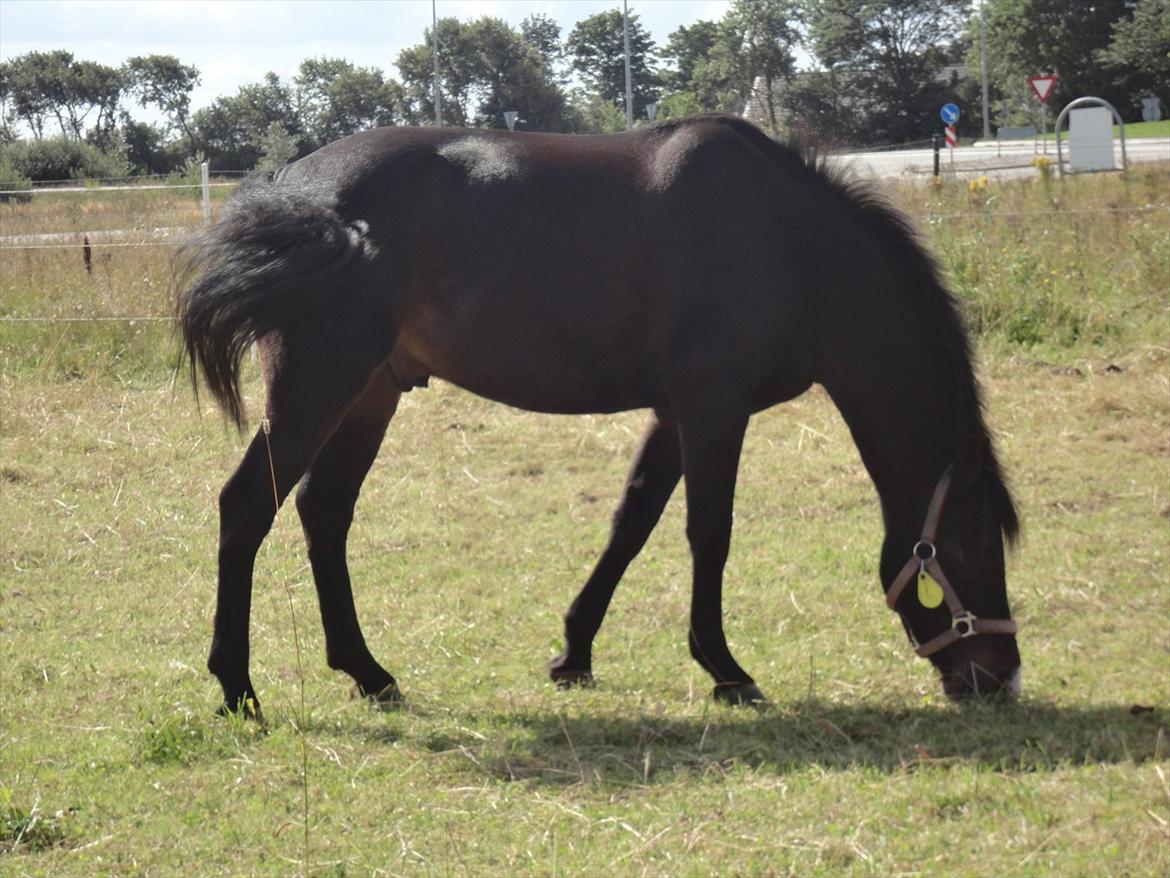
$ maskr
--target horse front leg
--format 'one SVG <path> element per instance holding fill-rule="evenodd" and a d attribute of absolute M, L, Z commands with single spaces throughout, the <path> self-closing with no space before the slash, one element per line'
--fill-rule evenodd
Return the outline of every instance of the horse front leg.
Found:
<path fill-rule="evenodd" d="M 296 493 L 296 503 L 304 531 L 319 602 L 326 643 L 326 655 L 329 668 L 347 673 L 354 681 L 357 695 L 388 705 L 402 700 L 395 678 L 378 663 L 368 649 L 355 611 L 351 581 L 346 558 L 347 537 L 362 483 L 374 461 L 401 395 L 388 369 L 380 370 L 317 456 Z"/>
<path fill-rule="evenodd" d="M 724 567 L 728 556 L 732 528 L 734 493 L 740 454 L 748 420 L 747 414 L 720 417 L 710 413 L 690 420 L 679 418 L 687 503 L 687 536 L 693 558 L 693 586 L 688 643 L 692 656 L 715 680 L 714 697 L 728 704 L 763 703 L 767 699 L 732 656 L 722 627 L 722 591 Z"/>
<path fill-rule="evenodd" d="M 562 687 L 592 681 L 591 654 L 593 641 L 602 623 L 615 590 L 627 567 L 641 550 L 658 521 L 682 473 L 677 426 L 672 420 L 665 420 L 655 415 L 647 429 L 628 476 L 624 496 L 615 513 L 609 541 L 593 572 L 571 605 L 564 619 L 566 646 L 564 652 L 549 664 L 550 677 Z"/>

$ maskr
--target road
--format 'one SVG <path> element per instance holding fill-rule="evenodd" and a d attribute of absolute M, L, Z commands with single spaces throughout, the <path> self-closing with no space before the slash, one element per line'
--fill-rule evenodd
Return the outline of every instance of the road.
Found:
<path fill-rule="evenodd" d="M 993 142 L 954 149 L 953 161 L 944 148 L 940 166 L 944 174 L 954 173 L 965 176 L 985 174 L 990 177 L 1005 177 L 1035 175 L 1036 171 L 1031 165 L 1032 160 L 1043 153 L 1031 140 L 1010 142 L 1000 147 Z M 882 178 L 930 175 L 933 165 L 933 152 L 930 148 L 914 150 L 852 153 L 828 156 L 831 165 L 848 167 L 860 178 Z M 1126 141 L 1126 156 L 1130 163 L 1155 161 L 1170 162 L 1170 138 L 1144 138 Z M 1115 161 L 1119 168 L 1121 163 L 1120 140 L 1114 140 Z M 1056 162 L 1056 143 L 1048 143 L 1048 157 Z M 1063 153 L 1067 162 L 1067 143 Z"/>

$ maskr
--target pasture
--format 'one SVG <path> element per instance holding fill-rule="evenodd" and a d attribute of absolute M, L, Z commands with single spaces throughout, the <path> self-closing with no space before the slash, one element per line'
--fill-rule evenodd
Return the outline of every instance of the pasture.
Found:
<path fill-rule="evenodd" d="M 1023 515 L 1024 539 L 1009 563 L 1009 589 L 1024 662 L 1023 697 L 1013 705 L 952 706 L 883 603 L 876 572 L 882 529 L 876 497 L 841 418 L 819 389 L 754 418 L 743 455 L 725 597 L 727 637 L 774 703 L 762 712 L 717 707 L 685 644 L 690 581 L 681 490 L 619 589 L 594 651 L 595 689 L 557 692 L 542 667 L 561 647 L 561 616 L 600 552 L 645 415 L 556 418 L 511 411 L 439 382 L 405 396 L 359 503 L 349 547 L 358 611 L 372 649 L 402 684 L 407 706 L 386 713 L 349 700 L 341 677 L 325 667 L 315 596 L 296 513 L 287 503 L 257 561 L 252 666 L 268 725 L 215 718 L 220 688 L 205 669 L 214 593 L 218 493 L 245 445 L 203 398 L 201 412 L 174 363 L 167 246 L 94 248 L 90 275 L 78 249 L 0 249 L 0 874 L 22 875 L 446 875 L 451 874 L 1166 875 L 1170 859 L 1170 168 L 1152 165 L 1128 173 L 1056 180 L 889 185 L 888 196 L 915 220 L 964 304 L 980 352 L 989 418 Z M 0 204 L 0 235 L 197 224 L 196 197 L 153 192 L 40 197 L 27 204 Z M 254 413 L 261 386 L 251 364 L 245 393 Z"/>

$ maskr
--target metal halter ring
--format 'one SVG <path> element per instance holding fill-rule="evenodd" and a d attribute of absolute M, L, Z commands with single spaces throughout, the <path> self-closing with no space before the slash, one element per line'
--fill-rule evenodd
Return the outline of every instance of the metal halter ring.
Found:
<path fill-rule="evenodd" d="M 913 555 L 921 561 L 928 561 L 934 558 L 937 554 L 937 550 L 933 542 L 926 540 L 920 540 L 915 545 L 912 551 Z M 927 555 L 922 551 L 927 549 L 930 551 Z"/>
<path fill-rule="evenodd" d="M 976 634 L 975 622 L 977 618 L 973 613 L 965 610 L 952 617 L 952 628 L 957 634 L 960 639 L 966 638 Z"/>

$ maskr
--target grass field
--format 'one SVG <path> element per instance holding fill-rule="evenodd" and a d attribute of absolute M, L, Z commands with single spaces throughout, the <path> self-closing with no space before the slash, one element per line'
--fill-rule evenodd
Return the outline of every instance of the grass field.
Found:
<path fill-rule="evenodd" d="M 1155 122 L 1140 122 L 1126 124 L 1125 129 L 1127 138 L 1165 138 L 1170 137 L 1170 119 L 1165 119 Z M 1115 137 L 1119 135 L 1119 126 L 1112 126 Z"/>
<path fill-rule="evenodd" d="M 1131 140 L 1151 138 L 1170 138 L 1170 118 L 1154 122 L 1142 122 L 1126 123 L 1125 128 L 1126 141 Z M 1045 136 L 1039 135 L 1034 139 L 1055 141 L 1055 133 L 1051 132 Z M 1120 128 L 1115 124 L 1112 128 L 1112 135 L 1116 138 L 1120 136 Z M 1067 122 L 1063 129 L 1062 138 L 1067 140 L 1068 131 Z M 1055 125 L 1055 115 L 1050 122 L 1050 126 Z"/>
<path fill-rule="evenodd" d="M 403 684 L 408 706 L 386 714 L 348 700 L 344 681 L 325 667 L 313 589 L 296 516 L 286 507 L 259 556 L 253 615 L 253 672 L 269 725 L 215 719 L 219 687 L 204 669 L 213 605 L 217 494 L 244 444 L 173 375 L 175 348 L 163 320 L 88 320 L 168 315 L 166 247 L 95 249 L 92 276 L 76 250 L 0 250 L 0 875 L 743 875 L 1166 875 L 1170 862 L 1170 170 L 1165 166 L 1079 179 L 891 187 L 890 198 L 914 216 L 965 305 L 981 351 L 990 419 L 1024 516 L 1025 537 L 1008 570 L 1024 665 L 1024 695 L 1017 705 L 957 707 L 945 702 L 928 663 L 915 658 L 882 601 L 875 571 L 882 528 L 874 494 L 841 419 L 820 390 L 755 418 L 744 454 L 724 606 L 732 648 L 776 703 L 764 713 L 718 708 L 685 646 L 689 572 L 681 491 L 620 589 L 595 649 L 596 688 L 566 693 L 551 688 L 542 665 L 560 649 L 560 617 L 598 554 L 645 416 L 554 418 L 497 407 L 440 382 L 405 397 L 363 494 L 350 544 L 359 613 L 372 648 Z M 198 202 L 137 194 L 0 206 L 0 234 L 197 223 Z M 304 719 L 292 618 L 304 654 Z M 246 389 L 254 407 L 261 390 L 252 366 Z"/>

